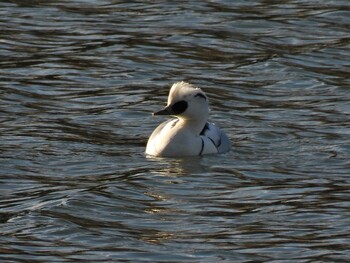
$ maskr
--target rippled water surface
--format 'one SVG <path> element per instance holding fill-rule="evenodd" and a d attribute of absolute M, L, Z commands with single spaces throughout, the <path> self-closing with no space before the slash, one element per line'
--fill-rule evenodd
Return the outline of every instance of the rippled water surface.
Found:
<path fill-rule="evenodd" d="M 266 1 L 82 1 L 34 1 L 15 0 L 0 2 L 0 143 L 0 262 L 69 262 L 73 261 L 116 262 L 350 262 L 350 4 L 348 0 L 322 1 Z M 144 153 L 147 138 L 156 126 L 166 119 L 152 117 L 150 112 L 164 107 L 170 84 L 184 79 L 206 90 L 211 102 L 211 120 L 223 128 L 232 141 L 233 151 L 222 155 L 187 158 L 149 158 Z"/>

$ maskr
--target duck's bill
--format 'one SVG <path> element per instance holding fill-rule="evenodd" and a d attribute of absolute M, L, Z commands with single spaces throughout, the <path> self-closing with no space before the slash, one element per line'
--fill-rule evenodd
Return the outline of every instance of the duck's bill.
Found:
<path fill-rule="evenodd" d="M 165 108 L 159 111 L 153 113 L 153 115 L 172 115 L 173 113 L 170 107 L 165 107 Z"/>

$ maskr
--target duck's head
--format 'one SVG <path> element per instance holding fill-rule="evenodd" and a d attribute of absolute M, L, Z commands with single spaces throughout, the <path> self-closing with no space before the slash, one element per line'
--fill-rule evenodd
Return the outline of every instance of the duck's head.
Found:
<path fill-rule="evenodd" d="M 182 81 L 174 84 L 172 86 L 169 93 L 167 106 L 163 110 L 153 113 L 153 115 L 171 115 L 176 116 L 182 119 L 193 120 L 207 120 L 209 109 L 208 99 L 205 93 L 199 88 L 197 88 L 188 83 Z"/>

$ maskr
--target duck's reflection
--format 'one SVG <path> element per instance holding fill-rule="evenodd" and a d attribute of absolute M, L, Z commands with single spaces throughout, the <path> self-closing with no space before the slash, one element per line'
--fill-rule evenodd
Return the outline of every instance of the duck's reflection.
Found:
<path fill-rule="evenodd" d="M 207 166 L 202 165 L 202 157 L 198 156 L 194 156 L 178 158 L 164 158 L 160 157 L 146 156 L 151 161 L 159 162 L 158 163 L 161 167 L 153 171 L 154 174 L 160 176 L 165 176 L 174 177 L 190 175 L 195 173 L 196 174 L 206 172 Z"/>
<path fill-rule="evenodd" d="M 166 242 L 179 238 L 180 233 L 176 231 L 177 227 L 186 224 L 183 219 L 187 217 L 190 208 L 186 206 L 191 206 L 191 201 L 186 198 L 193 193 L 192 184 L 187 183 L 189 176 L 196 176 L 200 177 L 200 174 L 207 172 L 206 166 L 203 164 L 202 157 L 170 158 L 147 157 L 153 164 L 154 169 L 152 172 L 154 179 L 151 186 L 143 194 L 150 198 L 144 211 L 151 217 L 153 223 L 144 230 L 140 238 L 143 241 L 156 244 L 160 244 Z M 155 221 L 157 224 L 153 225 Z"/>

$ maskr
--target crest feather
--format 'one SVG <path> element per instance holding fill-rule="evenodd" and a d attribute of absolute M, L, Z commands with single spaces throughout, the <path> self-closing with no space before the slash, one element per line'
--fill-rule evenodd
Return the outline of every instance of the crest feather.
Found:
<path fill-rule="evenodd" d="M 186 96 L 193 94 L 196 92 L 202 92 L 202 90 L 189 83 L 182 81 L 173 84 L 170 90 L 168 100 L 168 104 L 172 104 L 170 103 L 172 102 L 185 97 Z"/>

